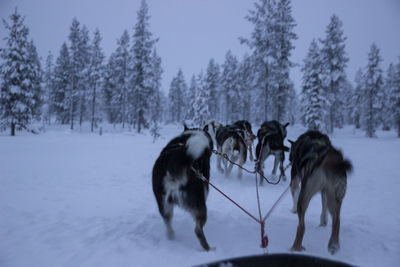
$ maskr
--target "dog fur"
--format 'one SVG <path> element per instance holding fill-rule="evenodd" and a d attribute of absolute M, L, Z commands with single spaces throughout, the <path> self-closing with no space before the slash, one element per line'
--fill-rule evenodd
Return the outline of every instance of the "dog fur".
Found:
<path fill-rule="evenodd" d="M 203 124 L 203 130 L 209 134 L 213 141 L 213 144 L 216 145 L 217 145 L 216 137 L 216 133 L 219 128 L 222 127 L 222 124 L 214 120 L 210 120 Z"/>
<path fill-rule="evenodd" d="M 299 221 L 296 236 L 291 250 L 298 251 L 304 250 L 302 244 L 305 228 L 304 218 L 306 210 L 312 197 L 317 193 L 321 191 L 322 207 L 322 211 L 320 221 L 320 226 L 326 226 L 327 222 L 327 208 L 332 218 L 332 229 L 328 247 L 329 252 L 333 254 L 337 252 L 339 248 L 340 212 L 342 201 L 346 192 L 347 182 L 347 174 L 353 169 L 350 161 L 344 159 L 342 153 L 333 147 L 327 135 L 322 134 L 318 131 L 308 131 L 300 136 L 296 142 L 289 141 L 292 143 L 289 159 L 292 165 L 291 174 L 291 182 L 290 186 L 294 204 L 294 212 L 297 212 Z M 299 190 L 299 184 L 301 184 L 301 188 Z"/>
<path fill-rule="evenodd" d="M 275 158 L 272 173 L 275 177 L 277 169 L 279 163 L 280 170 L 280 176 L 285 182 L 286 178 L 283 164 L 285 157 L 284 152 L 288 152 L 289 148 L 284 145 L 284 140 L 287 136 L 287 132 L 286 128 L 289 124 L 288 122 L 284 126 L 275 120 L 267 121 L 263 123 L 257 133 L 258 143 L 256 147 L 256 158 L 258 161 L 258 169 L 263 176 L 264 174 L 263 170 L 265 161 L 270 155 L 274 155 Z M 262 185 L 264 179 L 260 179 L 260 184 Z"/>
<path fill-rule="evenodd" d="M 220 153 L 224 153 L 228 155 L 229 159 L 242 165 L 246 162 L 247 156 L 247 144 L 252 144 L 252 140 L 254 139 L 254 135 L 252 132 L 250 123 L 246 121 L 239 121 L 231 125 L 225 126 L 218 128 L 216 133 L 217 149 Z M 229 176 L 234 165 L 220 156 L 217 159 L 217 168 L 220 172 L 225 174 L 225 176 Z M 238 167 L 238 177 L 241 178 L 242 176 L 242 170 Z M 221 166 L 221 160 L 224 165 L 224 170 Z"/>
<path fill-rule="evenodd" d="M 171 225 L 171 221 L 173 214 L 173 210 L 175 205 L 179 206 L 190 213 L 193 217 L 195 221 L 195 233 L 202 247 L 208 251 L 210 247 L 204 235 L 203 228 L 207 219 L 207 213 L 206 200 L 208 193 L 208 183 L 203 182 L 198 175 L 200 172 L 208 181 L 210 178 L 210 163 L 211 151 L 213 146 L 211 137 L 207 133 L 202 130 L 194 129 L 188 129 L 185 125 L 185 131 L 179 136 L 171 140 L 161 152 L 154 165 L 152 175 L 152 180 L 153 190 L 159 210 L 167 229 L 167 236 L 170 240 L 174 238 L 174 232 Z"/>

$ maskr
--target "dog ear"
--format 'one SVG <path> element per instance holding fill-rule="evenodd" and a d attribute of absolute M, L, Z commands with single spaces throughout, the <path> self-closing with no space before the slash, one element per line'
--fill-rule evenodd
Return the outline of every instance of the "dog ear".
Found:
<path fill-rule="evenodd" d="M 184 131 L 190 130 L 189 129 L 186 124 L 187 123 L 183 123 L 184 129 Z"/>
<path fill-rule="evenodd" d="M 288 152 L 291 150 L 286 146 L 283 146 L 282 149 L 283 151 Z"/>
<path fill-rule="evenodd" d="M 295 142 L 289 139 L 288 140 L 291 145 L 293 145 Z"/>
<path fill-rule="evenodd" d="M 285 124 L 284 127 L 285 129 L 290 123 L 289 122 Z"/>

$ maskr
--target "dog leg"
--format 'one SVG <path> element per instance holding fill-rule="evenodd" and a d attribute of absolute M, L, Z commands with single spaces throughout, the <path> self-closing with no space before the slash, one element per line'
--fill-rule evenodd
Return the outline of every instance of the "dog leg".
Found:
<path fill-rule="evenodd" d="M 322 210 L 320 218 L 320 226 L 324 227 L 325 226 L 327 225 L 327 196 L 325 191 L 324 190 L 322 191 L 321 192 Z"/>
<path fill-rule="evenodd" d="M 224 142 L 224 143 L 222 147 L 222 153 L 227 154 L 228 158 L 231 158 L 232 149 L 231 148 L 230 141 L 232 140 L 228 139 Z M 225 177 L 227 177 L 229 176 L 228 167 L 228 162 L 224 157 L 222 160 L 224 169 Z"/>
<path fill-rule="evenodd" d="M 219 172 L 224 173 L 224 171 L 222 167 L 221 168 L 221 164 L 222 156 L 221 155 L 217 155 L 217 167 L 218 171 L 221 171 Z M 221 149 L 218 149 L 218 152 L 221 152 Z"/>
<path fill-rule="evenodd" d="M 285 180 L 286 182 L 286 177 L 284 167 L 284 153 L 283 151 L 281 155 L 280 153 L 280 176 L 284 182 Z"/>
<path fill-rule="evenodd" d="M 228 165 L 227 171 L 226 172 L 226 176 L 229 176 L 231 172 L 234 165 L 233 164 L 229 162 Z M 238 158 L 238 156 L 236 155 L 234 155 L 234 150 L 232 153 L 231 159 L 230 157 L 231 161 L 236 162 L 237 162 Z"/>
<path fill-rule="evenodd" d="M 246 161 L 246 158 L 247 156 L 245 152 L 246 148 L 247 147 L 243 146 L 240 148 L 239 155 L 239 165 L 243 166 Z M 238 168 L 238 178 L 242 179 L 242 169 L 240 168 Z"/>
<path fill-rule="evenodd" d="M 337 199 L 336 200 L 333 196 L 329 196 L 327 201 L 329 212 L 331 213 L 332 219 L 332 230 L 330 238 L 328 245 L 328 249 L 331 254 L 335 254 L 339 249 L 340 248 L 339 241 L 340 220 L 340 218 L 341 200 Z"/>
<path fill-rule="evenodd" d="M 278 167 L 280 159 L 279 155 L 273 155 L 275 156 L 274 159 L 274 166 L 272 172 L 273 177 L 275 178 L 276 176 L 277 167 Z"/>
<path fill-rule="evenodd" d="M 171 221 L 173 214 L 173 204 L 170 203 L 169 204 L 167 200 L 164 203 L 162 212 L 161 214 L 163 218 L 164 222 L 166 226 L 167 230 L 166 234 L 168 239 L 171 240 L 175 238 L 175 234 L 173 229 L 171 225 Z"/>
<path fill-rule="evenodd" d="M 253 161 L 254 160 L 253 155 L 252 148 L 252 144 L 249 144 L 249 155 L 250 161 Z"/>
<path fill-rule="evenodd" d="M 298 215 L 299 222 L 297 228 L 296 237 L 294 242 L 291 248 L 292 251 L 304 251 L 305 249 L 302 245 L 303 235 L 304 237 L 305 228 L 304 219 L 305 211 L 306 210 L 303 209 L 299 210 Z"/>
<path fill-rule="evenodd" d="M 269 157 L 270 153 L 268 146 L 265 146 L 262 148 L 263 150 L 260 156 L 259 167 L 259 171 L 262 176 L 261 178 L 260 176 L 260 183 L 261 187 L 263 184 L 264 178 L 264 172 L 265 160 Z"/>
<path fill-rule="evenodd" d="M 291 249 L 293 251 L 302 251 L 306 249 L 302 246 L 302 242 L 305 230 L 305 225 L 304 218 L 306 210 L 308 207 L 310 201 L 313 194 L 311 192 L 307 192 L 302 184 L 302 188 L 300 192 L 298 206 L 297 205 L 298 217 L 299 221 L 296 234 L 296 237 Z"/>
<path fill-rule="evenodd" d="M 206 222 L 207 218 L 206 208 L 204 207 L 198 212 L 192 214 L 194 217 L 196 224 L 195 229 L 195 233 L 202 247 L 207 251 L 211 250 L 210 249 L 210 247 L 205 237 L 203 230 L 203 228 Z"/>
<path fill-rule="evenodd" d="M 291 192 L 293 201 L 293 206 L 291 211 L 294 213 L 297 213 L 297 206 L 300 190 L 299 184 L 300 182 L 300 178 L 297 174 L 297 176 L 291 180 L 290 187 Z"/>

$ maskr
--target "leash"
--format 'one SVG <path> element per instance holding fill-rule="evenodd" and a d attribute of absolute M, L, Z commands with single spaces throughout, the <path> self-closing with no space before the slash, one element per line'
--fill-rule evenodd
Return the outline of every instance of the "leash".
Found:
<path fill-rule="evenodd" d="M 251 174 L 259 174 L 261 178 L 263 178 L 268 184 L 277 185 L 281 180 L 281 176 L 279 176 L 278 180 L 275 182 L 270 181 L 267 177 L 262 174 L 260 169 L 259 168 L 259 160 L 262 154 L 263 146 L 265 140 L 264 136 L 261 143 L 261 147 L 258 158 L 258 159 L 253 160 L 255 164 L 253 172 L 247 169 L 241 165 L 231 160 L 227 154 L 218 151 L 213 149 L 210 151 L 215 154 L 222 157 L 229 162 L 234 165 Z M 245 141 L 241 136 L 242 135 L 238 134 L 242 139 L 246 146 L 246 150 L 247 148 L 251 154 L 251 150 L 248 147 Z M 284 172 L 285 171 L 289 168 L 291 164 L 290 163 L 284 168 Z"/>
<path fill-rule="evenodd" d="M 203 176 L 201 172 L 196 169 L 192 166 L 191 168 L 195 173 L 197 177 L 211 186 L 226 198 L 234 204 L 250 217 L 257 222 L 260 223 L 261 221 L 254 216 L 240 205 L 231 198 L 216 186 L 209 181 L 208 179 Z"/>
<path fill-rule="evenodd" d="M 265 223 L 269 216 L 271 215 L 273 211 L 281 201 L 286 193 L 289 191 L 290 185 L 284 191 L 275 202 L 263 218 L 262 215 L 260 202 L 258 184 L 258 172 L 255 172 L 256 191 L 258 211 L 259 219 L 258 219 L 252 214 L 236 202 L 216 186 L 210 182 L 207 178 L 205 178 L 201 172 L 192 166 L 191 169 L 199 179 L 208 184 L 212 187 L 218 192 L 230 201 L 256 222 L 260 224 L 261 242 L 261 247 L 265 249 L 268 245 L 269 241 L 268 237 L 265 233 Z M 289 164 L 287 168 L 290 166 Z"/>

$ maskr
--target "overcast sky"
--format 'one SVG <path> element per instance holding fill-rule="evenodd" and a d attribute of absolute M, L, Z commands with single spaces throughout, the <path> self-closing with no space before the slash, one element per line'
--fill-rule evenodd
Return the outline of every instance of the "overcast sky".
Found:
<path fill-rule="evenodd" d="M 250 37 L 252 25 L 244 18 L 253 7 L 254 0 L 147 0 L 150 17 L 150 29 L 159 42 L 155 45 L 161 57 L 164 71 L 163 80 L 163 88 L 166 93 L 173 78 L 181 67 L 188 83 L 192 74 L 198 74 L 201 69 L 205 69 L 210 58 L 215 58 L 218 63 L 223 63 L 225 54 L 229 49 L 240 58 L 249 48 L 239 43 L 238 37 Z M 336 13 L 343 22 L 345 37 L 347 35 L 346 50 L 350 59 L 347 70 L 350 81 L 354 81 L 354 75 L 357 69 L 366 65 L 368 51 L 373 41 L 380 49 L 384 61 L 383 65 L 385 72 L 389 62 L 399 62 L 400 50 L 400 0 L 292 0 L 293 15 L 297 24 L 295 31 L 299 37 L 295 42 L 292 60 L 297 63 L 302 63 L 312 38 L 323 38 L 331 15 Z M 8 18 L 17 6 L 20 13 L 26 16 L 25 23 L 30 29 L 30 35 L 34 40 L 40 55 L 44 62 L 49 50 L 57 57 L 62 43 L 68 40 L 69 28 L 74 16 L 92 32 L 98 27 L 103 37 L 102 46 L 108 57 L 116 48 L 116 40 L 121 36 L 124 29 L 128 29 L 131 36 L 136 22 L 136 14 L 140 4 L 139 0 L 0 0 L 0 18 Z M 295 68 L 291 74 L 297 88 L 300 86 L 301 78 L 300 68 Z M 6 34 L 5 27 L 0 25 L 0 39 L 4 38 Z M 4 48 L 4 41 L 0 40 L 0 45 Z"/>

